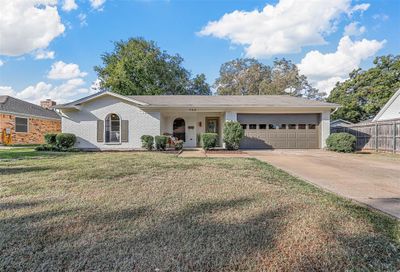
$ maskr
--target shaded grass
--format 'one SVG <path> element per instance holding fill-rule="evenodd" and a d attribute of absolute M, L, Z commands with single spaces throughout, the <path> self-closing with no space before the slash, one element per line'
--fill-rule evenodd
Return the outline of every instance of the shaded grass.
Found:
<path fill-rule="evenodd" d="M 177 158 L 171 155 L 152 153 L 81 153 L 62 157 L 0 162 L 0 270 L 104 270 L 147 271 L 151 270 L 196 271 L 266 270 L 303 271 L 378 270 L 395 271 L 400 268 L 400 229 L 399 222 L 321 190 L 269 165 L 253 159 L 241 159 Z"/>
<path fill-rule="evenodd" d="M 34 150 L 34 148 L 30 147 L 14 147 L 16 148 L 4 149 L 0 149 L 0 160 L 19 159 L 41 157 L 58 156 L 65 155 L 65 153 L 53 152 L 39 152 Z"/>

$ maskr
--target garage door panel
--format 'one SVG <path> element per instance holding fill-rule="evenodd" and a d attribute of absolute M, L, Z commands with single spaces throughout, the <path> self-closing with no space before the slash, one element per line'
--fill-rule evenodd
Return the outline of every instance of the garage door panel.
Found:
<path fill-rule="evenodd" d="M 241 143 L 241 148 L 257 148 L 261 149 L 272 148 L 297 148 L 302 149 L 315 148 L 319 148 L 319 131 L 318 127 L 319 123 L 319 114 L 238 114 L 238 121 L 242 124 L 247 124 L 247 128 L 245 131 L 245 136 Z M 250 126 L 254 129 L 249 129 L 250 124 L 257 126 Z"/>

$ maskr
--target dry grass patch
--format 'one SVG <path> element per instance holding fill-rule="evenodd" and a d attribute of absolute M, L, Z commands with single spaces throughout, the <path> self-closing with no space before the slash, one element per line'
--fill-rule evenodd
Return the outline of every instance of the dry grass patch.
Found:
<path fill-rule="evenodd" d="M 323 192 L 271 166 L 252 159 L 199 159 L 177 158 L 171 155 L 152 153 L 82 153 L 37 160 L 25 160 L 0 163 L 0 270 L 110 270 L 143 271 L 159 269 L 163 271 L 284 270 L 288 271 L 331 270 L 396 270 L 400 268 L 400 241 L 399 222 L 351 203 L 345 200 Z"/>

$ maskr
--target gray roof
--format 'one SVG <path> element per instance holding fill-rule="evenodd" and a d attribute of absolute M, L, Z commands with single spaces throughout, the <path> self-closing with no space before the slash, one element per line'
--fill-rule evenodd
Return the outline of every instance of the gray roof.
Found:
<path fill-rule="evenodd" d="M 30 116 L 47 118 L 56 119 L 60 119 L 60 116 L 53 110 L 46 109 L 38 105 L 33 104 L 13 97 L 4 95 L 0 97 L 0 112 L 4 112 L 8 113 L 25 115 L 26 116 Z"/>
<path fill-rule="evenodd" d="M 128 96 L 129 98 L 143 102 L 144 102 L 154 107 L 197 107 L 211 107 L 215 106 L 226 107 L 336 107 L 339 105 L 318 101 L 310 100 L 298 97 L 283 95 L 251 95 L 241 96 L 237 95 L 221 96 L 211 96 L 189 95 L 161 95 L 157 96 Z"/>
<path fill-rule="evenodd" d="M 103 91 L 66 104 L 56 106 L 56 108 L 72 108 L 97 97 L 108 94 L 113 95 L 130 100 L 142 104 L 138 106 L 145 108 L 148 107 L 211 107 L 295 107 L 312 107 L 335 108 L 340 106 L 336 104 L 329 103 L 302 98 L 284 95 L 253 95 L 241 96 L 237 95 L 221 96 L 182 95 L 157 95 L 151 96 L 147 95 L 129 96 L 123 96 Z"/>

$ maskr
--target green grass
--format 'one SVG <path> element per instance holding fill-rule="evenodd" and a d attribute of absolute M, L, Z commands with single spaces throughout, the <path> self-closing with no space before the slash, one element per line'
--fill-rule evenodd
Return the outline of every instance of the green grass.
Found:
<path fill-rule="evenodd" d="M 49 152 L 38 152 L 33 149 L 35 148 L 29 147 L 30 148 L 22 147 L 13 147 L 15 148 L 5 149 L 0 149 L 0 160 L 24 159 L 27 158 L 43 157 L 56 156 L 65 155 L 65 153 Z"/>
<path fill-rule="evenodd" d="M 65 156 L 0 162 L 0 271 L 7 270 L 68 270 L 179 271 L 230 271 L 234 270 L 259 271 L 345 271 L 397 271 L 400 267 L 400 223 L 380 213 L 373 212 L 334 195 L 324 192 L 273 167 L 253 159 L 240 159 L 178 158 L 172 155 L 156 153 L 125 153 L 89 153 L 69 154 Z"/>

